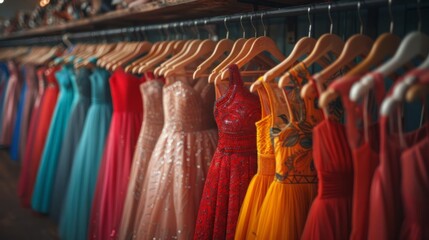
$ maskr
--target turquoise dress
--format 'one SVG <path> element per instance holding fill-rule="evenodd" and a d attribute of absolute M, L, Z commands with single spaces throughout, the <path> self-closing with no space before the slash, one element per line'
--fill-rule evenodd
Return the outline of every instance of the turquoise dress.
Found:
<path fill-rule="evenodd" d="M 80 141 L 76 151 L 72 165 L 69 182 L 65 199 L 63 205 L 59 228 L 60 238 L 65 240 L 74 239 L 78 240 L 83 239 L 87 239 L 87 234 L 92 202 L 94 194 L 98 173 L 106 139 L 110 125 L 112 113 L 111 99 L 108 80 L 110 75 L 107 71 L 97 68 L 90 77 L 91 85 L 91 96 L 92 100 L 86 118 Z"/>
<path fill-rule="evenodd" d="M 50 214 L 53 219 L 58 223 L 62 210 L 63 201 L 65 198 L 65 194 L 67 190 L 72 165 L 75 153 L 81 137 L 86 118 L 86 115 L 91 104 L 91 88 L 90 77 L 91 71 L 86 68 L 81 68 L 77 70 L 75 81 L 72 81 L 74 89 L 76 102 L 73 106 L 67 128 L 66 129 L 58 161 L 58 163 L 54 185 Z"/>
<path fill-rule="evenodd" d="M 57 167 L 59 155 L 60 152 L 64 134 L 69 118 L 72 106 L 75 101 L 72 83 L 74 77 L 72 69 L 72 65 L 64 65 L 61 70 L 55 74 L 60 87 L 60 93 L 57 102 L 45 145 L 34 188 L 32 198 L 32 208 L 36 211 L 42 213 L 48 213 L 51 205 L 52 191 L 54 183 Z"/>

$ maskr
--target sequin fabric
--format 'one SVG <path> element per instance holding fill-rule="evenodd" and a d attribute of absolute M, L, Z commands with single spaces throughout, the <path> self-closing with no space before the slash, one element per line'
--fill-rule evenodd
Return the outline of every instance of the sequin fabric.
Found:
<path fill-rule="evenodd" d="M 163 89 L 164 127 L 150 159 L 142 190 L 137 214 L 139 216 L 135 226 L 136 232 L 132 237 L 136 239 L 191 239 L 194 233 L 196 218 L 204 184 L 210 163 L 217 144 L 217 133 L 212 112 L 214 99 L 214 91 L 212 86 L 208 84 L 207 79 L 201 79 L 191 85 L 189 79 L 177 79 Z"/>
<path fill-rule="evenodd" d="M 219 142 L 209 170 L 203 193 L 196 224 L 196 230 L 193 239 L 234 239 L 235 231 L 241 204 L 242 204 L 250 181 L 256 172 L 257 155 L 256 146 L 256 129 L 255 122 L 261 118 L 261 109 L 258 97 L 252 94 L 244 86 L 236 64 L 229 67 L 230 74 L 229 87 L 226 93 L 216 102 L 215 117 L 219 130 Z"/>

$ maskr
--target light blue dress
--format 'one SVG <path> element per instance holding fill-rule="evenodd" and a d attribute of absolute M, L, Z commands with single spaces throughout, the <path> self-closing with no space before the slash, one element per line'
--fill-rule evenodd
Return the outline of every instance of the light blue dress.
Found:
<path fill-rule="evenodd" d="M 91 104 L 91 86 L 90 77 L 91 71 L 86 68 L 81 68 L 77 70 L 76 81 L 73 81 L 73 86 L 75 89 L 75 97 L 77 101 L 72 110 L 67 128 L 64 136 L 64 140 L 62 144 L 54 185 L 52 201 L 50 215 L 57 223 L 61 215 L 62 208 L 70 177 L 72 165 L 77 147 L 80 141 L 88 110 Z"/>
<path fill-rule="evenodd" d="M 108 78 L 109 74 L 107 71 L 97 68 L 90 77 L 91 85 L 91 96 L 92 98 L 91 105 L 88 111 L 80 141 L 75 154 L 70 175 L 69 184 L 63 206 L 59 228 L 60 238 L 64 240 L 77 239 L 75 240 L 87 239 L 88 225 L 91 211 L 91 207 L 95 189 L 98 173 L 106 139 L 110 125 L 112 113 L 112 109 Z"/>
<path fill-rule="evenodd" d="M 69 118 L 74 99 L 74 93 L 72 85 L 73 78 L 74 76 L 72 72 L 72 65 L 64 65 L 62 69 L 55 74 L 60 87 L 60 93 L 58 98 L 46 141 L 33 192 L 32 199 L 32 208 L 36 211 L 42 213 L 48 213 L 51 205 L 52 191 L 54 183 L 57 167 L 59 155 L 60 152 L 64 134 Z"/>

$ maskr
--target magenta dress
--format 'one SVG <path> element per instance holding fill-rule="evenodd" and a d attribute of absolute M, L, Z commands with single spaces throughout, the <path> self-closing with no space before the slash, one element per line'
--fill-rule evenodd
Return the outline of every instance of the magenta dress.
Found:
<path fill-rule="evenodd" d="M 125 73 L 123 69 L 118 69 L 112 75 L 110 79 L 110 86 L 113 104 L 113 114 L 109 132 L 106 143 L 98 176 L 94 198 L 92 206 L 89 228 L 89 239 L 98 239 L 103 240 L 108 239 L 117 238 L 120 223 L 122 215 L 133 157 L 142 122 L 142 114 L 143 110 L 139 85 L 145 81 L 130 74 Z"/>

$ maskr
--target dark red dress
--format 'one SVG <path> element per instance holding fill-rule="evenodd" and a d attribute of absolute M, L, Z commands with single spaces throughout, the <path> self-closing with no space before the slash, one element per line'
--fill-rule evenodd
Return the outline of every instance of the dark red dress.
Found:
<path fill-rule="evenodd" d="M 25 171 L 21 171 L 20 180 L 21 191 L 20 195 L 23 207 L 29 207 L 33 191 L 33 189 L 38 171 L 41 158 L 51 121 L 55 108 L 59 92 L 59 87 L 56 79 L 55 74 L 60 68 L 60 66 L 56 66 L 45 70 L 46 81 L 46 85 L 41 102 L 33 140 L 28 139 L 25 154 L 23 161 L 27 164 Z"/>
<path fill-rule="evenodd" d="M 378 110 L 384 97 L 384 86 L 382 82 L 378 82 L 375 88 L 377 94 L 370 94 L 376 98 L 368 98 L 372 101 L 368 101 L 368 113 L 364 114 L 365 109 L 362 103 L 357 103 L 349 99 L 349 93 L 352 85 L 360 79 L 360 76 L 345 77 L 332 83 L 329 88 L 333 89 L 340 94 L 346 113 L 346 121 L 348 141 L 352 151 L 354 172 L 352 216 L 351 223 L 352 226 L 350 240 L 366 240 L 368 235 L 369 207 L 369 198 L 372 179 L 376 168 L 379 163 L 379 123 L 376 117 L 372 118 L 378 115 Z M 372 116 L 365 119 L 365 116 Z"/>
<path fill-rule="evenodd" d="M 261 109 L 258 96 L 252 94 L 243 86 L 243 82 L 236 65 L 230 65 L 229 70 L 230 74 L 228 91 L 221 97 L 217 100 L 214 111 L 215 117 L 219 130 L 219 139 L 216 151 L 213 157 L 206 180 L 200 205 L 195 230 L 194 239 L 234 239 L 236 226 L 241 205 L 245 196 L 249 182 L 256 172 L 257 164 L 256 135 L 256 129 L 255 122 L 261 119 Z"/>

